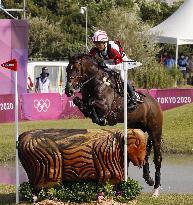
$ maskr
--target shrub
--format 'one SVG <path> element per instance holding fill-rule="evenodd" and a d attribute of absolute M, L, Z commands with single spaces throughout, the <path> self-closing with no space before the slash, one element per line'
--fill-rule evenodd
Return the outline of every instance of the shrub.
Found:
<path fill-rule="evenodd" d="M 29 202 L 33 202 L 33 189 L 29 182 L 25 182 L 21 184 L 20 187 L 20 193 L 22 196 L 22 200 L 24 200 Z"/>
<path fill-rule="evenodd" d="M 67 201 L 80 203 L 81 202 L 88 202 L 92 201 L 96 199 L 96 194 L 100 189 L 101 191 L 101 185 L 93 182 L 76 182 L 72 183 L 68 182 L 61 186 L 59 186 L 57 187 L 56 198 L 62 201 Z"/>
<path fill-rule="evenodd" d="M 124 202 L 124 203 L 134 199 L 135 198 L 139 195 L 142 189 L 142 188 L 138 183 L 138 182 L 130 178 L 129 177 L 128 181 L 125 181 L 121 182 L 120 186 L 120 190 L 118 190 L 116 195 L 116 200 L 120 202 Z"/>
<path fill-rule="evenodd" d="M 106 200 L 107 199 L 113 199 L 120 202 L 127 202 L 133 199 L 138 195 L 139 195 L 142 188 L 141 187 L 138 183 L 138 182 L 134 180 L 129 178 L 127 182 L 122 182 L 120 185 L 118 190 L 114 190 L 114 185 L 108 182 L 104 185 L 93 182 L 70 182 L 63 184 L 58 184 L 58 186 L 54 188 L 44 189 L 45 188 L 42 189 L 37 193 L 36 194 L 39 201 L 46 199 L 52 199 L 61 201 L 66 202 L 76 202 L 74 203 L 90 202 L 96 200 L 98 195 L 102 193 L 103 193 Z M 31 185 L 30 186 L 29 182 L 21 184 L 20 188 L 20 192 L 24 200 L 29 202 L 33 202 L 33 189 Z"/>

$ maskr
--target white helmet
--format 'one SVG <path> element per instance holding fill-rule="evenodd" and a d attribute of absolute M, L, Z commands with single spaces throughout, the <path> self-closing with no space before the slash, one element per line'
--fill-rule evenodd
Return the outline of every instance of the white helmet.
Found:
<path fill-rule="evenodd" d="M 106 32 L 101 30 L 99 30 L 95 32 L 92 38 L 92 41 L 95 42 L 107 42 L 108 41 L 108 37 Z"/>

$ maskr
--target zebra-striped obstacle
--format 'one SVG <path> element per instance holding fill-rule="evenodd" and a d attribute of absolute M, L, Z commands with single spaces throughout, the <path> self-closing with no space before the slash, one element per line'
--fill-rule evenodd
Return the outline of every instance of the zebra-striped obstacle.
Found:
<path fill-rule="evenodd" d="M 124 158 L 123 154 L 124 152 L 124 138 L 122 133 L 117 130 L 106 130 L 102 129 L 98 130 L 74 129 L 44 129 L 42 130 L 36 130 L 25 132 L 19 136 L 19 146 L 18 148 L 20 160 L 28 176 L 29 181 L 35 188 L 52 187 L 59 183 L 65 183 L 65 181 L 95 181 L 104 182 L 109 179 L 114 184 L 118 183 L 124 179 L 124 164 L 123 166 Z M 144 163 L 146 148 L 146 138 L 143 132 L 137 129 L 128 130 L 128 160 L 132 162 L 136 166 L 140 166 Z"/>

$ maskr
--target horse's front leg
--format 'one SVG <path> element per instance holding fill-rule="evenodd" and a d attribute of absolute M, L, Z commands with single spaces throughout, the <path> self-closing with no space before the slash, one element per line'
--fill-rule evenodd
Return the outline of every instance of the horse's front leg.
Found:
<path fill-rule="evenodd" d="M 104 100 L 100 100 L 96 99 L 92 101 L 93 113 L 97 119 L 96 123 L 103 126 L 107 124 L 107 120 L 105 118 L 105 114 L 108 108 L 108 107 L 105 102 Z"/>
<path fill-rule="evenodd" d="M 90 98 L 88 102 L 85 102 L 81 99 L 79 97 L 75 97 L 73 100 L 74 103 L 84 115 L 86 117 L 87 117 L 91 118 L 93 122 L 98 124 L 100 125 L 104 125 L 103 119 L 101 117 L 101 119 L 99 118 L 95 108 L 93 105 L 93 100 L 91 99 Z"/>
<path fill-rule="evenodd" d="M 79 109 L 84 115 L 86 117 L 91 117 L 91 115 L 92 109 L 91 111 L 90 106 L 87 105 L 83 100 L 78 97 L 75 97 L 73 100 L 73 102 Z"/>

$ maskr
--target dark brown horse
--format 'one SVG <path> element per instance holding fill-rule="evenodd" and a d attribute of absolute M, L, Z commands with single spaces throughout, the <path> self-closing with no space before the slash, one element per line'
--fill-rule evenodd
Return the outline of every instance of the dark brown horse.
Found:
<path fill-rule="evenodd" d="M 67 83 L 65 92 L 68 96 L 72 96 L 79 88 L 82 95 L 82 99 L 75 97 L 74 100 L 75 106 L 76 104 L 86 117 L 90 117 L 95 123 L 102 125 L 114 125 L 117 123 L 124 123 L 124 98 L 117 90 L 116 82 L 114 76 L 107 72 L 103 69 L 98 66 L 98 62 L 92 57 L 88 55 L 83 54 L 73 56 L 69 60 L 69 64 L 67 68 Z M 154 188 L 155 190 L 154 195 L 158 195 L 158 192 L 160 184 L 160 173 L 162 157 L 161 150 L 161 140 L 162 130 L 163 114 L 158 102 L 150 95 L 146 92 L 145 96 L 142 96 L 144 103 L 139 103 L 136 109 L 132 112 L 128 112 L 128 128 L 137 128 L 143 131 L 148 133 L 147 150 L 145 161 L 145 163 L 143 166 L 143 176 L 147 184 L 151 186 L 154 184 Z M 149 166 L 148 159 L 153 145 L 154 152 L 154 160 L 156 172 L 155 173 L 155 182 L 150 176 Z"/>

